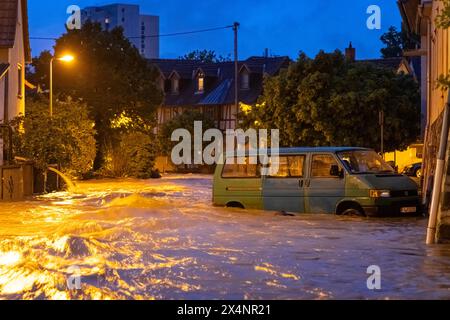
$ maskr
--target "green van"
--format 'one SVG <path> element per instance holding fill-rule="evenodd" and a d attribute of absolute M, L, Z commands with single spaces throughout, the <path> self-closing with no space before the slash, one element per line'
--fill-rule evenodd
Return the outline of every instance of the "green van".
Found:
<path fill-rule="evenodd" d="M 362 148 L 331 147 L 327 148 L 298 148 L 280 149 L 277 172 L 271 175 L 261 175 L 262 168 L 270 169 L 270 161 L 263 161 L 269 165 L 253 164 L 256 155 L 248 154 L 244 157 L 225 156 L 224 163 L 217 166 L 214 178 L 213 195 L 214 206 L 222 206 L 299 213 L 333 213 L 339 215 L 381 216 L 414 215 L 420 213 L 420 201 L 417 184 L 407 176 L 397 174 L 374 150 Z"/>

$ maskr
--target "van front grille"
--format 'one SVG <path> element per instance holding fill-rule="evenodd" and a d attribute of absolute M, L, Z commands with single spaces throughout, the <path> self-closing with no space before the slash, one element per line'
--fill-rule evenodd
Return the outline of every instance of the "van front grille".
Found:
<path fill-rule="evenodd" d="M 402 191 L 391 191 L 391 197 L 409 197 L 418 196 L 418 191 L 416 190 L 404 190 Z"/>

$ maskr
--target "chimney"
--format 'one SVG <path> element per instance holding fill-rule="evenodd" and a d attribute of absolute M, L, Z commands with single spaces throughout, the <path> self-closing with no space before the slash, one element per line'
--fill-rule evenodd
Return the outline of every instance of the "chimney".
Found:
<path fill-rule="evenodd" d="M 354 62 L 356 59 L 356 49 L 354 48 L 353 47 L 351 42 L 350 41 L 349 47 L 345 49 L 345 56 L 349 61 Z"/>

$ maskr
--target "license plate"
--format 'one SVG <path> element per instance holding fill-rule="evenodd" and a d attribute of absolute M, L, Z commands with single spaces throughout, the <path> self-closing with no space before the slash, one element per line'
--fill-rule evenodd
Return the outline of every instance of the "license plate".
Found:
<path fill-rule="evenodd" d="M 401 208 L 401 213 L 416 213 L 417 211 L 417 207 L 403 207 L 405 208 Z"/>

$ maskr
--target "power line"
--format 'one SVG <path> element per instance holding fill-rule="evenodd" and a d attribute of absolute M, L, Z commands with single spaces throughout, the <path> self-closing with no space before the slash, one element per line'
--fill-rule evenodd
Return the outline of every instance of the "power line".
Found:
<path fill-rule="evenodd" d="M 128 37 L 126 38 L 133 39 L 152 38 L 156 38 L 177 36 L 193 34 L 209 32 L 221 30 L 226 29 L 230 29 L 234 27 L 233 25 L 229 25 L 229 26 L 210 28 L 191 31 L 172 33 L 155 35 L 143 36 L 132 37 Z M 30 40 L 46 40 L 51 41 L 56 40 L 59 38 L 45 37 L 30 37 Z"/>

